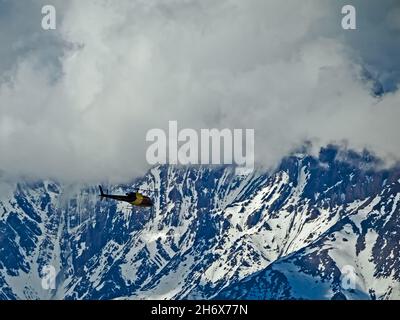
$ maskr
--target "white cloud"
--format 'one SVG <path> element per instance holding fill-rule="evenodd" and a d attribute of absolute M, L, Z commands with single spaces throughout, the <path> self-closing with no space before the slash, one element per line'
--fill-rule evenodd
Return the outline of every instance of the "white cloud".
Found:
<path fill-rule="evenodd" d="M 56 2 L 60 23 L 56 33 L 37 31 L 31 35 L 25 33 L 22 39 L 39 38 L 36 50 L 26 50 L 13 62 L 3 67 L 3 80 L 0 90 L 0 168 L 10 174 L 71 179 L 124 181 L 141 174 L 148 167 L 145 160 L 145 133 L 152 128 L 167 128 L 169 120 L 177 120 L 181 128 L 256 128 L 256 160 L 267 166 L 274 166 L 280 158 L 307 140 L 313 141 L 316 147 L 332 142 L 347 140 L 350 146 L 359 149 L 367 147 L 384 157 L 400 155 L 397 127 L 400 97 L 397 91 L 378 99 L 371 96 L 370 87 L 360 76 L 365 65 L 380 79 L 398 80 L 393 55 L 399 48 L 386 38 L 385 23 L 378 28 L 381 43 L 388 47 L 388 61 L 381 62 L 375 49 L 364 56 L 365 49 L 374 46 L 365 41 L 362 27 L 371 31 L 372 25 L 359 25 L 358 33 L 348 36 L 340 27 L 341 12 L 329 1 L 198 1 L 193 0 L 157 1 L 75 1 Z M 393 27 L 393 18 L 388 17 L 385 21 Z M 11 79 L 4 77 L 6 68 Z M 1 55 L 13 54 L 2 50 Z"/>

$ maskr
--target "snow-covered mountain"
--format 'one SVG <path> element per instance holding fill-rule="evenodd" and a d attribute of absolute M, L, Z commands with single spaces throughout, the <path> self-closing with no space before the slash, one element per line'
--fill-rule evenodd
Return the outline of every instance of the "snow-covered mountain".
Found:
<path fill-rule="evenodd" d="M 399 224 L 400 169 L 379 169 L 379 162 L 367 153 L 361 155 L 350 151 L 343 152 L 334 147 L 322 149 L 318 158 L 303 154 L 295 154 L 284 159 L 278 168 L 271 173 L 256 171 L 248 175 L 236 175 L 233 167 L 189 167 L 161 166 L 151 169 L 143 178 L 128 185 L 115 186 L 108 191 L 121 194 L 138 186 L 157 190 L 154 194 L 155 209 L 138 209 L 122 203 L 99 201 L 97 189 L 93 186 L 67 185 L 49 181 L 34 183 L 0 184 L 0 299 L 109 299 L 118 298 L 141 299 L 341 299 L 400 299 L 400 228 Z M 53 266 L 57 274 L 54 290 L 47 290 L 41 285 L 47 266 Z M 350 288 L 343 284 L 351 271 L 355 286 Z"/>

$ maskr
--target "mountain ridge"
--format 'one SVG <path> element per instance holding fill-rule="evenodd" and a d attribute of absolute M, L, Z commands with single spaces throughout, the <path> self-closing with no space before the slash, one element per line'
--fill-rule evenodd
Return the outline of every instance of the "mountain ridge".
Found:
<path fill-rule="evenodd" d="M 121 203 L 99 201 L 96 188 L 83 186 L 69 187 L 50 181 L 15 184 L 11 197 L 0 197 L 0 299 L 112 299 L 116 298 L 139 299 L 330 299 L 334 298 L 363 299 L 399 299 L 398 286 L 399 276 L 394 270 L 399 270 L 398 242 L 399 222 L 399 190 L 400 172 L 399 168 L 375 169 L 380 161 L 367 153 L 360 154 L 330 146 L 322 149 L 318 157 L 302 154 L 287 156 L 273 173 L 256 171 L 246 176 L 237 176 L 233 167 L 184 167 L 164 166 L 154 167 L 142 178 L 132 183 L 113 187 L 112 192 L 121 193 L 138 186 L 159 190 L 154 196 L 155 206 L 153 210 L 132 208 Z M 56 290 L 42 290 L 43 268 L 46 264 L 53 266 L 57 272 Z M 342 267 L 351 265 L 360 280 L 354 289 L 344 289 L 342 283 Z M 382 254 L 371 252 L 375 245 L 382 248 Z M 337 241 L 343 237 L 345 233 L 348 241 Z M 370 236 L 376 233 L 376 240 Z"/>

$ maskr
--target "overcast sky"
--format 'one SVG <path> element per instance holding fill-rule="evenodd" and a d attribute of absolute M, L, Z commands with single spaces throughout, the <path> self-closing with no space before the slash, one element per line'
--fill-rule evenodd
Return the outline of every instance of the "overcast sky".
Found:
<path fill-rule="evenodd" d="M 389 161 L 400 157 L 399 131 L 400 95 L 397 88 L 400 77 L 400 4 L 397 0 L 377 1 L 337 1 L 305 0 L 301 1 L 199 0 L 118 0 L 20 1 L 0 0 L 0 171 L 14 177 L 53 178 L 72 181 L 126 181 L 142 174 L 148 167 L 145 157 L 147 129 L 168 127 L 168 120 L 177 120 L 180 128 L 254 128 L 256 137 L 255 156 L 258 163 L 270 168 L 277 164 L 281 158 L 309 139 L 316 149 L 329 143 L 346 141 L 349 147 L 360 150 L 366 147 Z M 52 3 L 57 8 L 57 28 L 54 32 L 41 30 L 41 6 Z M 341 27 L 341 5 L 352 3 L 357 8 L 357 30 L 344 31 Z M 372 96 L 373 81 L 367 79 L 377 79 L 387 92 L 381 97 Z"/>

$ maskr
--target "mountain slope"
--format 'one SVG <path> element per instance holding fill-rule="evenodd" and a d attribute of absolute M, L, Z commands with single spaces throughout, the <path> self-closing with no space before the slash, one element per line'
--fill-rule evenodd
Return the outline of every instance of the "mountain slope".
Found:
<path fill-rule="evenodd" d="M 241 299 L 335 299 L 400 299 L 400 269 L 399 248 L 400 244 L 399 227 L 400 217 L 399 213 L 400 183 L 396 181 L 389 184 L 374 198 L 355 203 L 349 206 L 349 215 L 339 221 L 326 232 L 316 241 L 309 246 L 290 255 L 276 261 L 260 272 L 252 275 L 220 292 L 218 298 Z"/>

